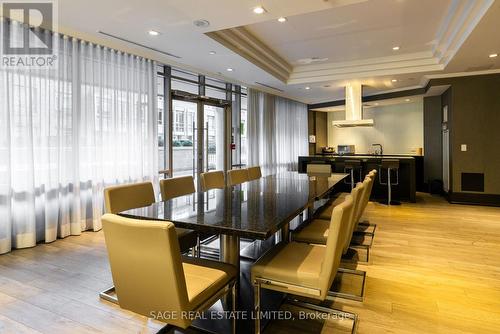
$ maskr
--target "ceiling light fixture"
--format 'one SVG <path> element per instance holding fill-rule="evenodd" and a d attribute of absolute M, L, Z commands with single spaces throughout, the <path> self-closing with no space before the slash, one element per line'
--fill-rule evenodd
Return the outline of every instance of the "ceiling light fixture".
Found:
<path fill-rule="evenodd" d="M 279 17 L 278 20 L 278 22 L 283 23 L 287 21 L 287 18 L 285 17 Z"/>
<path fill-rule="evenodd" d="M 391 82 L 395 83 L 395 82 L 399 81 L 396 79 L 392 79 Z"/>
<path fill-rule="evenodd" d="M 194 21 L 193 22 L 193 23 L 196 27 L 201 28 L 205 28 L 210 26 L 210 22 L 208 20 L 202 19 L 198 19 Z"/>
<path fill-rule="evenodd" d="M 498 56 L 498 54 L 496 53 L 492 54 L 491 55 L 490 53 L 489 58 L 494 58 Z"/>
<path fill-rule="evenodd" d="M 377 102 L 376 101 L 375 106 L 378 106 L 380 104 Z"/>
<path fill-rule="evenodd" d="M 395 46 L 391 49 L 395 51 L 401 50 L 400 49 L 400 47 L 399 46 Z"/>
<path fill-rule="evenodd" d="M 233 68 L 227 68 L 228 73 L 229 72 L 232 72 L 233 70 Z"/>
<path fill-rule="evenodd" d="M 405 99 L 406 102 L 410 102 L 412 100 L 408 99 Z"/>
<path fill-rule="evenodd" d="M 158 31 L 152 30 L 150 30 L 148 31 L 149 35 L 154 36 L 158 36 L 160 33 Z"/>
<path fill-rule="evenodd" d="M 266 12 L 267 11 L 263 8 L 265 7 L 259 6 L 258 6 L 254 8 L 253 11 L 256 14 L 262 14 Z"/>
<path fill-rule="evenodd" d="M 217 53 L 214 51 L 210 51 L 209 53 L 210 55 L 214 55 Z"/>
<path fill-rule="evenodd" d="M 310 87 L 308 86 L 305 87 L 306 90 L 310 90 Z"/>

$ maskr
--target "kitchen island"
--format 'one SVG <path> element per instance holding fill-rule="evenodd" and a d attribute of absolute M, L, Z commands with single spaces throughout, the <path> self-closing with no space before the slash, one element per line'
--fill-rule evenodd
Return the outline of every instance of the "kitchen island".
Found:
<path fill-rule="evenodd" d="M 415 163 L 416 159 L 413 156 L 403 155 L 313 155 L 311 156 L 303 156 L 298 158 L 298 169 L 300 173 L 306 173 L 308 164 L 330 164 L 332 167 L 332 172 L 344 172 L 345 164 L 346 160 L 359 160 L 361 164 L 361 180 L 373 169 L 379 170 L 382 159 L 398 159 L 400 163 L 399 172 L 399 184 L 392 186 L 393 198 L 395 200 L 411 202 L 416 202 L 416 172 Z M 383 200 L 387 198 L 387 185 L 381 185 L 379 174 L 377 176 L 372 189 L 371 200 Z M 350 185 L 346 183 L 340 185 L 339 191 L 350 192 Z M 387 176 L 387 171 L 383 169 L 382 182 L 386 182 Z M 356 182 L 360 181 L 358 175 L 356 175 Z"/>

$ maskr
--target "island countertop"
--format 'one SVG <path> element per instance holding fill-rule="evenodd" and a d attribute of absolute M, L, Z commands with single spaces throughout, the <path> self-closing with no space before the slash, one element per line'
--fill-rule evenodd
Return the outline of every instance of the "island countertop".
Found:
<path fill-rule="evenodd" d="M 416 168 L 416 162 L 421 160 L 420 156 L 402 155 L 365 155 L 361 154 L 357 155 L 318 155 L 302 156 L 298 158 L 298 171 L 302 173 L 306 173 L 308 164 L 330 164 L 332 167 L 332 172 L 346 172 L 345 167 L 345 161 L 352 160 L 360 160 L 361 164 L 361 174 L 357 173 L 355 178 L 355 182 L 362 181 L 371 170 L 376 169 L 379 173 L 376 178 L 372 191 L 371 200 L 382 200 L 387 197 L 387 185 L 380 184 L 380 181 L 385 184 L 387 177 L 387 170 L 381 169 L 380 166 L 383 159 L 399 159 L 400 165 L 398 172 L 398 184 L 392 186 L 394 198 L 401 201 L 416 202 L 416 181 L 417 177 Z M 348 192 L 351 190 L 349 184 L 343 184 L 340 191 Z"/>

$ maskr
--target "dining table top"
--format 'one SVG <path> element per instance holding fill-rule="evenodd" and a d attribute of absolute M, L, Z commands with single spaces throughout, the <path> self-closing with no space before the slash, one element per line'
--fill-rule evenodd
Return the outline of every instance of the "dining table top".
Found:
<path fill-rule="evenodd" d="M 135 219 L 168 221 L 173 222 L 176 227 L 189 229 L 204 233 L 234 235 L 247 238 L 265 240 L 278 231 L 318 199 L 322 198 L 331 192 L 335 186 L 349 174 L 338 173 L 309 175 L 296 172 L 283 172 L 233 186 L 228 186 L 222 189 L 214 189 L 182 196 L 166 201 L 158 202 L 146 207 L 120 212 L 119 215 Z"/>

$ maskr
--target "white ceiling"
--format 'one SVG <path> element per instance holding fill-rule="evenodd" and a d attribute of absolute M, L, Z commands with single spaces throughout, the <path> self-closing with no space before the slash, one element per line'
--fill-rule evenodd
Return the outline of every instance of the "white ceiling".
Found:
<path fill-rule="evenodd" d="M 462 45 L 441 55 L 436 45 L 442 27 L 453 23 L 446 21 L 453 9 L 486 3 L 490 0 L 261 0 L 213 0 L 209 1 L 191 0 L 144 0 L 140 1 L 122 0 L 59 0 L 59 24 L 61 32 L 172 64 L 252 86 L 259 82 L 283 90 L 280 94 L 308 103 L 339 99 L 343 98 L 343 86 L 347 80 L 361 80 L 365 86 L 365 93 L 370 94 L 425 85 L 426 76 L 477 69 L 500 69 L 500 60 L 487 58 L 490 53 L 500 53 L 500 39 L 496 37 L 500 18 L 500 0 L 494 3 L 472 33 L 464 31 L 460 34 L 467 37 Z M 322 63 L 297 67 L 297 73 L 287 85 L 205 35 L 207 32 L 245 25 L 260 39 L 294 66 L 299 58 L 313 57 L 328 58 L 327 64 L 349 64 L 355 68 L 361 63 L 376 59 L 379 64 L 389 59 L 391 64 L 397 61 L 410 61 L 417 65 L 416 56 L 425 54 L 428 63 L 437 60 L 444 68 L 436 71 L 428 65 L 417 70 L 402 66 L 358 74 L 339 76 L 337 72 L 328 77 L 317 76 L 323 72 Z M 177 59 L 99 34 L 99 30 L 182 57 Z M 197 28 L 191 23 L 197 19 L 207 19 L 210 23 L 209 28 Z M 253 14 L 252 8 L 261 3 L 268 12 L 262 15 Z M 159 31 L 161 35 L 154 37 L 147 34 L 150 29 Z M 282 24 L 275 20 L 282 15 L 289 20 Z M 474 27 L 476 22 L 471 21 L 458 27 Z M 480 18 L 483 13 L 471 12 L 470 17 Z M 396 45 L 402 47 L 396 54 L 391 48 Z M 233 72 L 226 72 L 227 67 L 234 68 Z M 209 51 L 216 51 L 216 55 L 210 55 Z"/>

